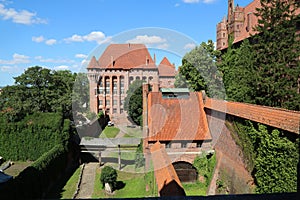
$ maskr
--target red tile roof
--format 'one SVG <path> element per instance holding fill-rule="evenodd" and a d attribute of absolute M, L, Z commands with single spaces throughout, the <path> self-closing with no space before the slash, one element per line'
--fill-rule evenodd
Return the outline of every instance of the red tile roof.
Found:
<path fill-rule="evenodd" d="M 121 69 L 144 68 L 156 68 L 156 66 L 148 50 L 144 44 L 110 44 L 105 50 L 104 52 L 99 59 L 97 63 L 93 57 L 88 67 L 89 68 L 112 68 Z"/>
<path fill-rule="evenodd" d="M 161 76 L 175 76 L 176 74 L 175 66 L 171 64 L 167 58 L 165 56 L 162 61 L 160 63 L 158 67 L 160 77 Z"/>
<path fill-rule="evenodd" d="M 230 102 L 208 98 L 205 101 L 205 107 L 214 110 L 222 112 L 226 112 L 228 114 L 239 117 L 247 119 L 268 125 L 274 127 L 289 131 L 294 133 L 299 134 L 300 126 L 300 112 L 283 109 L 257 105 L 243 103 L 235 102 Z"/>
<path fill-rule="evenodd" d="M 181 182 L 180 181 L 175 170 L 169 157 L 168 156 L 166 151 L 164 147 L 158 142 L 157 142 L 152 146 L 151 146 L 150 150 L 153 163 L 155 176 L 158 189 L 159 192 L 167 185 L 173 181 L 174 181 L 182 188 Z"/>
<path fill-rule="evenodd" d="M 184 140 L 190 141 L 195 140 L 207 140 L 211 139 L 210 131 L 208 127 L 206 115 L 203 108 L 202 93 L 193 92 L 189 93 L 189 98 L 173 99 L 163 98 L 162 93 L 158 92 L 151 92 L 148 96 L 148 120 L 149 134 L 148 141 L 161 141 Z"/>

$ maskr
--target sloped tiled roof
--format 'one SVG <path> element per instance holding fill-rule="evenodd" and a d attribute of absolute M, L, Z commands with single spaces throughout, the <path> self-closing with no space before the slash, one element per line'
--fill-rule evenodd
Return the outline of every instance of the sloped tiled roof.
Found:
<path fill-rule="evenodd" d="M 157 142 L 152 146 L 151 146 L 150 150 L 153 163 L 155 176 L 158 189 L 159 192 L 167 185 L 173 181 L 174 181 L 182 188 L 181 182 L 180 181 L 175 170 L 169 157 L 168 156 L 166 151 L 164 147 L 158 142 Z"/>
<path fill-rule="evenodd" d="M 300 111 L 295 111 L 278 108 L 276 108 L 251 104 L 225 101 L 208 98 L 206 98 L 204 106 L 209 109 L 215 110 L 217 111 L 224 112 L 231 115 L 247 119 L 268 125 L 274 127 L 289 131 L 294 133 L 299 134 L 300 126 Z"/>
<path fill-rule="evenodd" d="M 90 62 L 88 68 L 112 68 L 121 69 L 144 68 L 156 68 L 156 66 L 148 50 L 144 44 L 110 44 L 105 50 L 96 63 L 94 57 Z"/>
<path fill-rule="evenodd" d="M 189 141 L 196 140 L 207 140 L 211 139 L 210 131 L 209 130 L 205 113 L 203 108 L 202 93 L 193 92 L 189 93 L 189 98 L 175 98 L 171 99 L 162 97 L 162 93 L 158 92 L 151 92 L 148 96 L 148 116 L 149 136 L 148 141 L 160 141 L 185 140 Z"/>
<path fill-rule="evenodd" d="M 167 58 L 165 56 L 162 61 L 160 63 L 158 67 L 159 72 L 159 76 L 175 76 L 176 74 L 175 66 L 171 64 Z"/>

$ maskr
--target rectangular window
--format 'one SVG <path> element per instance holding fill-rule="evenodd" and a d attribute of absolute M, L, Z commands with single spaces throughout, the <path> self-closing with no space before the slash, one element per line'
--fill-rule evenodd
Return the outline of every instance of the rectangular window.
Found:
<path fill-rule="evenodd" d="M 102 106 L 103 104 L 103 100 L 99 100 L 98 102 L 99 106 Z"/>
<path fill-rule="evenodd" d="M 120 111 L 121 114 L 125 111 L 121 108 Z"/>
<path fill-rule="evenodd" d="M 117 105 L 117 100 L 115 98 L 113 101 L 113 106 Z"/>
<path fill-rule="evenodd" d="M 117 113 L 117 109 L 115 107 L 113 110 L 114 115 L 115 114 Z"/>
<path fill-rule="evenodd" d="M 197 148 L 201 148 L 203 142 L 199 141 L 197 143 Z"/>
<path fill-rule="evenodd" d="M 106 106 L 109 107 L 110 107 L 110 100 L 106 100 Z"/>
<path fill-rule="evenodd" d="M 114 82 L 113 89 L 113 94 L 117 94 L 117 82 Z"/>
<path fill-rule="evenodd" d="M 165 145 L 166 148 L 171 148 L 171 142 L 167 142 Z"/>
<path fill-rule="evenodd" d="M 187 146 L 187 142 L 182 142 L 181 144 L 181 148 L 186 148 Z"/>
<path fill-rule="evenodd" d="M 103 94 L 103 87 L 99 87 L 98 94 Z"/>

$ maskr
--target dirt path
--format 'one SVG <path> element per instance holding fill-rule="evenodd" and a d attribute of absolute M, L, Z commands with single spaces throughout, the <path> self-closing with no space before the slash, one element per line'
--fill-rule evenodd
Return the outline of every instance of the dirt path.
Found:
<path fill-rule="evenodd" d="M 94 184 L 96 171 L 96 167 L 100 164 L 96 163 L 87 163 L 84 168 L 82 176 L 82 180 L 80 185 L 80 189 L 78 195 L 77 194 L 77 199 L 87 199 L 92 197 L 92 195 L 94 188 Z"/>

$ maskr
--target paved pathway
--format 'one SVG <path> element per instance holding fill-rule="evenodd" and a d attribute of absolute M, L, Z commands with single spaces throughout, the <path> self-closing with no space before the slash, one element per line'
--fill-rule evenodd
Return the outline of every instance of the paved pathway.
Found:
<path fill-rule="evenodd" d="M 80 189 L 78 195 L 77 194 L 77 199 L 87 199 L 92 197 L 92 195 L 94 188 L 94 183 L 95 179 L 96 169 L 99 164 L 95 162 L 91 163 L 87 163 L 84 168 L 82 176 L 82 180 L 80 185 Z"/>

